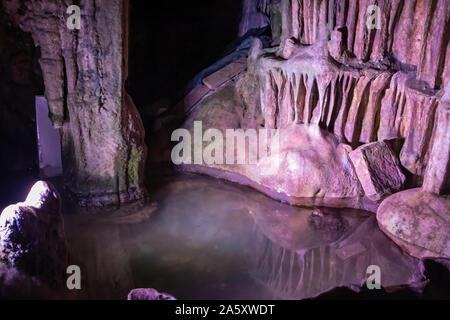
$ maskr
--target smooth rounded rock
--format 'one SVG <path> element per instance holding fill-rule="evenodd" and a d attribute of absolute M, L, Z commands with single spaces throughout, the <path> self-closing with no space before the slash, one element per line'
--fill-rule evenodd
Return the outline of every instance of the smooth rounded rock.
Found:
<path fill-rule="evenodd" d="M 377 212 L 377 217 L 378 223 L 382 231 L 409 254 L 418 258 L 433 257 L 441 257 L 450 258 L 450 196 L 439 196 L 417 189 L 411 189 L 394 194 L 382 202 Z"/>

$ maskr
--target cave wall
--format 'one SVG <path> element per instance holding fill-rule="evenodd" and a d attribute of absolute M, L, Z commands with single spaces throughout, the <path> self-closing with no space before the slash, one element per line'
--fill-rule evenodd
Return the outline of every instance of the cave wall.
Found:
<path fill-rule="evenodd" d="M 280 17 L 281 27 L 274 30 L 281 30 L 281 34 L 274 34 L 274 38 L 280 37 L 282 39 L 293 38 L 304 44 L 311 44 L 323 40 L 329 40 L 331 32 L 336 31 L 343 34 L 342 43 L 347 54 L 355 57 L 358 61 L 389 64 L 396 68 L 417 71 L 417 79 L 425 81 L 433 89 L 438 89 L 442 87 L 449 75 L 450 70 L 449 64 L 450 54 L 449 45 L 450 27 L 449 23 L 450 7 L 447 0 L 415 0 L 411 1 L 397 0 L 348 0 L 344 1 L 336 0 L 273 0 L 271 8 L 273 17 Z M 377 5 L 380 10 L 380 29 L 367 29 L 366 24 L 371 13 L 367 9 L 372 5 Z"/>
<path fill-rule="evenodd" d="M 195 121 L 202 121 L 204 130 L 216 127 L 224 136 L 226 129 L 279 129 L 280 148 L 269 156 L 262 155 L 256 164 L 192 163 L 186 160 L 178 165 L 181 170 L 204 173 L 252 186 L 274 198 L 298 205 L 350 206 L 375 212 L 383 199 L 406 188 L 414 188 L 440 195 L 449 193 L 450 125 L 449 85 L 447 77 L 450 4 L 446 1 L 331 1 L 272 0 L 269 5 L 272 34 L 272 46 L 266 47 L 260 39 L 255 39 L 249 52 L 245 73 L 227 75 L 226 70 L 236 67 L 231 64 L 211 76 L 221 79 L 221 85 L 216 87 L 191 108 L 183 127 L 193 132 Z M 376 4 L 380 10 L 380 29 L 370 28 L 365 24 L 374 13 L 367 9 Z"/>
<path fill-rule="evenodd" d="M 143 125 L 133 101 L 124 89 L 124 84 L 127 77 L 128 41 L 128 0 L 83 0 L 76 2 L 81 10 L 81 29 L 68 29 L 66 22 L 70 15 L 65 12 L 73 1 L 42 0 L 38 1 L 21 0 L 19 1 L 2 1 L 6 11 L 24 31 L 30 32 L 36 46 L 40 46 L 41 56 L 39 61 L 42 69 L 45 86 L 45 94 L 49 104 L 50 114 L 54 126 L 60 129 L 62 144 L 64 180 L 68 192 L 82 205 L 103 205 L 124 203 L 144 197 L 143 174 L 146 152 Z"/>
<path fill-rule="evenodd" d="M 273 0 L 271 4 L 272 27 L 274 42 L 281 45 L 274 57 L 269 57 L 267 50 L 249 61 L 260 84 L 261 107 L 267 126 L 281 128 L 291 123 L 302 123 L 318 125 L 334 134 L 354 148 L 362 144 L 380 140 L 397 140 L 401 164 L 410 176 L 409 186 L 422 186 L 425 176 L 429 177 L 426 188 L 440 192 L 449 192 L 448 181 L 449 137 L 448 116 L 450 107 L 447 99 L 442 98 L 447 90 L 450 60 L 449 38 L 450 32 L 450 6 L 448 1 L 398 1 L 394 0 L 376 1 L 329 1 Z M 374 3 L 380 8 L 380 29 L 369 29 L 366 25 L 369 16 L 366 9 Z"/>

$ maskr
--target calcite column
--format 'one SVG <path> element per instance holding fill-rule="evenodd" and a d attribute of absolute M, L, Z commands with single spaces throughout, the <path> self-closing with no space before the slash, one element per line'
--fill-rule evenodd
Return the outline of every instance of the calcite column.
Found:
<path fill-rule="evenodd" d="M 41 50 L 40 64 L 42 69 L 51 116 L 54 126 L 60 129 L 62 144 L 64 180 L 68 192 L 83 205 L 98 206 L 123 203 L 144 197 L 145 191 L 143 184 L 144 166 L 147 151 L 144 140 L 144 128 L 136 107 L 125 90 L 124 83 L 127 77 L 128 15 L 128 0 L 81 0 L 76 2 L 56 0 L 17 0 L 3 2 L 5 8 L 23 30 L 31 32 L 35 43 Z M 80 28 L 71 30 L 66 24 L 72 13 L 67 13 L 68 7 L 74 4 L 79 7 L 81 13 Z"/>

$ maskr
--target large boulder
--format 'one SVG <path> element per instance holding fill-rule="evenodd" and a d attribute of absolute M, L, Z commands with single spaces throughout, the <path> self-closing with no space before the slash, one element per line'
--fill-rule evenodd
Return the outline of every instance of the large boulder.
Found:
<path fill-rule="evenodd" d="M 52 287 L 57 287 L 64 283 L 65 271 L 68 265 L 68 253 L 61 210 L 61 197 L 52 185 L 43 181 L 39 181 L 33 186 L 24 202 L 11 205 L 4 209 L 0 216 L 0 254 L 1 260 L 6 266 L 14 268 L 29 276 L 38 278 Z"/>
<path fill-rule="evenodd" d="M 411 255 L 418 258 L 431 257 L 439 257 L 450 258 L 450 196 L 439 196 L 417 189 L 411 189 L 394 194 L 382 202 L 377 212 L 377 219 L 381 230 L 403 249 Z"/>

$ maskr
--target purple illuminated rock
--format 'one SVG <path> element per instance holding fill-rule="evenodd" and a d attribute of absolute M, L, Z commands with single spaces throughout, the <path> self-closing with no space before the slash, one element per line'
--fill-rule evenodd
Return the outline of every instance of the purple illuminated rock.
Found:
<path fill-rule="evenodd" d="M 400 168 L 398 159 L 384 141 L 380 141 L 362 145 L 355 150 L 349 153 L 350 158 L 354 166 L 357 175 L 364 189 L 366 196 L 375 201 L 379 200 L 385 196 L 400 190 L 405 182 L 405 177 Z"/>
<path fill-rule="evenodd" d="M 437 257 L 450 258 L 450 196 L 439 196 L 417 189 L 412 189 L 397 193 L 384 200 L 378 209 L 377 214 L 378 224 L 382 231 L 403 249 L 411 255 L 419 258 L 430 257 Z"/>
<path fill-rule="evenodd" d="M 43 181 L 38 181 L 31 189 L 25 201 L 9 206 L 3 210 L 0 216 L 0 251 L 1 261 L 9 267 L 12 267 L 30 276 L 38 278 L 52 287 L 56 287 L 64 282 L 65 272 L 68 265 L 68 253 L 61 210 L 61 199 L 55 188 Z"/>
<path fill-rule="evenodd" d="M 150 288 L 138 288 L 130 291 L 128 295 L 127 300 L 176 300 L 174 297 L 166 293 L 161 293 L 154 289 Z"/>

